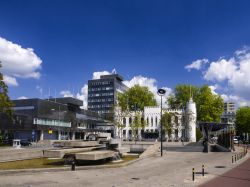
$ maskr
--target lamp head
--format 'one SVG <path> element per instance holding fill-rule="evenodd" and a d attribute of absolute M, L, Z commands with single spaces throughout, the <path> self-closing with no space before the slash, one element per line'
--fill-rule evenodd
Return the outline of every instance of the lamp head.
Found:
<path fill-rule="evenodd" d="M 162 89 L 158 89 L 157 94 L 161 96 L 165 95 L 166 91 L 167 90 Z"/>

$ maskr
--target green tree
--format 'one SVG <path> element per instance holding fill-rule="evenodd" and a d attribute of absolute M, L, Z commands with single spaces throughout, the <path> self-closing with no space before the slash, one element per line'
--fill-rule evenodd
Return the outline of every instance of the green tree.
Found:
<path fill-rule="evenodd" d="M 160 119 L 160 124 L 162 124 L 163 132 L 164 130 L 165 134 L 171 135 L 173 130 L 173 125 L 172 127 L 171 119 L 174 114 L 170 113 L 167 113 L 167 112 L 163 114 L 161 120 Z"/>
<path fill-rule="evenodd" d="M 187 102 L 189 101 L 190 97 L 191 97 L 195 100 L 196 100 L 199 90 L 199 88 L 195 86 L 191 85 L 182 85 L 180 84 L 176 86 L 174 90 L 174 94 L 172 94 L 168 97 L 167 101 L 170 108 L 175 109 L 181 109 L 185 107 Z"/>
<path fill-rule="evenodd" d="M 248 106 L 244 107 L 242 107 L 237 110 L 236 115 L 236 123 L 235 121 L 236 127 L 236 131 L 238 135 L 242 135 L 242 133 L 250 133 L 250 107 Z"/>
<path fill-rule="evenodd" d="M 223 112 L 224 103 L 222 98 L 218 95 L 213 94 L 211 90 L 208 86 L 209 85 L 203 85 L 199 90 L 199 92 L 196 100 L 197 106 L 197 119 L 198 121 L 215 122 L 220 122 L 220 117 Z"/>
<path fill-rule="evenodd" d="M 203 85 L 202 87 L 198 87 L 191 85 L 177 85 L 174 91 L 174 95 L 171 95 L 168 99 L 168 105 L 172 108 L 185 108 L 186 104 L 189 100 L 191 96 L 196 104 L 197 108 L 197 120 L 199 121 L 214 122 L 218 122 L 220 121 L 220 117 L 223 111 L 223 99 L 218 95 L 213 94 L 211 90 L 208 85 Z"/>
<path fill-rule="evenodd" d="M 4 113 L 8 115 L 11 119 L 12 117 L 12 111 L 11 106 L 12 108 L 13 104 L 10 100 L 8 94 L 8 87 L 3 80 L 3 75 L 0 71 L 0 113 Z M 1 66 L 1 62 L 0 60 L 0 69 L 1 71 L 2 64 Z"/>
<path fill-rule="evenodd" d="M 144 108 L 144 106 L 156 106 L 157 104 L 155 99 L 153 93 L 149 91 L 148 87 L 136 85 L 127 90 L 126 92 L 118 94 L 118 104 L 122 111 L 129 110 L 135 110 L 142 111 Z"/>
<path fill-rule="evenodd" d="M 132 133 L 132 138 L 135 140 L 139 138 L 139 136 L 138 138 L 139 132 L 140 130 L 145 128 L 147 125 L 146 121 L 143 118 L 140 112 L 135 112 L 135 116 L 130 127 L 131 127 Z"/>

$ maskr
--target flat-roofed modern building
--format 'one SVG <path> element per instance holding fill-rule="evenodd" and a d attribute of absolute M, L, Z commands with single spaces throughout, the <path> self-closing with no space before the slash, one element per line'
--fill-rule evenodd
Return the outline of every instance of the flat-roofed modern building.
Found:
<path fill-rule="evenodd" d="M 235 104 L 234 102 L 225 102 L 224 105 L 224 110 L 222 115 L 221 116 L 221 122 L 224 123 L 231 125 L 228 127 L 233 128 L 235 128 L 236 113 Z"/>
<path fill-rule="evenodd" d="M 235 113 L 235 103 L 233 102 L 225 102 L 224 105 L 224 113 L 229 113 L 227 112 L 231 113 Z"/>
<path fill-rule="evenodd" d="M 29 139 L 35 141 L 43 140 L 48 139 L 52 140 L 71 139 L 86 139 L 87 134 L 102 132 L 109 132 L 113 131 L 113 126 L 102 118 L 97 113 L 79 108 L 83 105 L 83 101 L 70 97 L 66 98 L 58 98 L 46 100 L 42 99 L 31 99 L 13 100 L 14 105 L 13 109 L 14 113 L 13 120 L 9 119 L 5 114 L 0 114 L 0 135 L 6 139 Z"/>
<path fill-rule="evenodd" d="M 89 80 L 88 83 L 88 110 L 96 112 L 103 115 L 105 118 L 112 119 L 113 117 L 115 105 L 117 102 L 117 93 L 122 93 L 127 90 L 127 86 L 123 84 L 123 78 L 118 74 L 111 74 L 109 75 L 104 75 L 100 76 L 100 79 Z"/>

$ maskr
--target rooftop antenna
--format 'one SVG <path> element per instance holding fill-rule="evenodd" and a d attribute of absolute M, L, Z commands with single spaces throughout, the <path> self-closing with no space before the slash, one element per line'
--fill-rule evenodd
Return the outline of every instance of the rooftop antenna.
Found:
<path fill-rule="evenodd" d="M 56 88 L 55 90 L 55 103 L 56 101 Z"/>
<path fill-rule="evenodd" d="M 50 88 L 49 88 L 48 101 L 50 100 Z"/>
<path fill-rule="evenodd" d="M 189 85 L 190 87 L 190 100 L 192 100 L 193 95 L 192 94 L 191 85 Z"/>

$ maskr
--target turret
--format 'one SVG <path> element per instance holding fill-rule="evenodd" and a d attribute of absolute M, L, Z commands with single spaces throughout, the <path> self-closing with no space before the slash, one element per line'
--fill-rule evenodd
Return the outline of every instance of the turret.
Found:
<path fill-rule="evenodd" d="M 196 106 L 195 101 L 194 103 L 191 97 L 188 103 L 187 101 L 186 110 L 187 126 L 187 137 L 190 142 L 196 142 L 196 121 L 197 117 Z"/>

